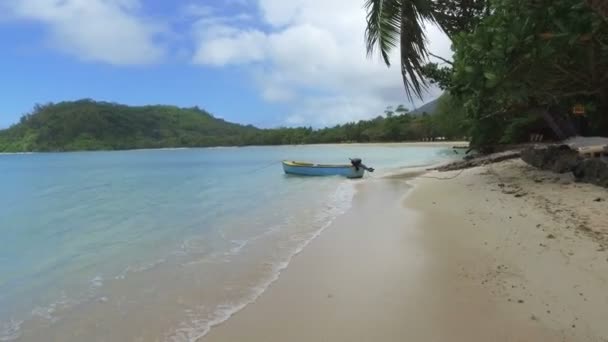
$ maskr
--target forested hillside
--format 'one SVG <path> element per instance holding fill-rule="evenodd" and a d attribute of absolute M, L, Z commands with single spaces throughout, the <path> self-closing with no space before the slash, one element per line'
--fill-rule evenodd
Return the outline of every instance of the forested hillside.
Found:
<path fill-rule="evenodd" d="M 394 111 L 391 106 L 374 119 L 355 122 L 317 130 L 308 127 L 264 129 L 232 123 L 216 118 L 204 110 L 197 108 L 180 108 L 173 106 L 131 106 L 87 100 L 35 106 L 31 113 L 23 116 L 19 123 L 0 132 L 0 152 L 99 150 L 114 150 L 148 148 L 225 146 L 360 142 L 382 142 L 426 140 L 436 137 L 461 138 L 466 132 L 465 126 L 452 122 L 459 119 L 457 115 L 445 115 L 449 109 L 444 110 L 444 114 L 430 115 L 410 115 L 405 107 L 399 105 Z"/>
<path fill-rule="evenodd" d="M 57 151 L 80 150 L 104 150 L 190 146 L 211 146 L 229 144 L 240 144 L 243 137 L 258 131 L 255 127 L 234 124 L 215 118 L 205 111 L 197 108 L 179 108 L 171 106 L 148 106 L 134 107 L 90 100 L 80 100 L 36 107 L 31 114 L 23 116 L 19 123 L 6 130 L 0 132 L 0 151 Z"/>

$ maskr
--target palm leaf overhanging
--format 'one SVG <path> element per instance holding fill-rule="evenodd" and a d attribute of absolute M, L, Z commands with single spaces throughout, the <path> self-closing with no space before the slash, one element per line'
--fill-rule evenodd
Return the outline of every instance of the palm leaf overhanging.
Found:
<path fill-rule="evenodd" d="M 368 56 L 373 55 L 377 48 L 385 63 L 390 66 L 389 52 L 399 45 L 401 54 L 400 66 L 406 93 L 410 100 L 415 96 L 422 97 L 422 92 L 427 88 L 427 83 L 422 75 L 421 70 L 428 56 L 424 26 L 424 22 L 435 23 L 435 18 L 430 1 L 426 0 L 367 0 L 365 6 L 367 13 L 367 27 L 365 35 Z"/>
<path fill-rule="evenodd" d="M 390 66 L 389 54 L 391 50 L 399 46 L 401 55 L 401 70 L 406 94 L 411 101 L 414 96 L 421 98 L 423 92 L 428 84 L 422 74 L 422 69 L 430 54 L 427 48 L 427 42 L 424 32 L 424 24 L 436 24 L 451 37 L 459 32 L 472 30 L 488 10 L 488 0 L 365 0 L 365 6 L 367 13 L 367 27 L 365 35 L 368 56 L 372 55 L 378 49 L 385 63 Z"/>

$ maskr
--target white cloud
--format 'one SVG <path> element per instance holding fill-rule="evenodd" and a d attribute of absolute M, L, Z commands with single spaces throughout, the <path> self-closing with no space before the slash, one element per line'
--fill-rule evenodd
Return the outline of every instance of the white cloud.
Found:
<path fill-rule="evenodd" d="M 294 126 L 306 126 L 307 124 L 306 119 L 300 115 L 296 114 L 292 115 L 290 115 L 284 120 L 286 124 Z"/>
<path fill-rule="evenodd" d="M 295 96 L 294 92 L 290 89 L 285 87 L 281 87 L 279 83 L 279 85 L 272 83 L 262 87 L 262 96 L 266 101 L 271 102 L 287 102 L 293 100 Z"/>
<path fill-rule="evenodd" d="M 404 103 L 409 107 L 419 106 L 423 101 L 407 104 L 399 68 L 386 68 L 379 57 L 367 59 L 364 41 L 365 17 L 363 1 L 343 0 L 257 0 L 263 23 L 272 29 L 268 31 L 240 25 L 201 23 L 197 26 L 198 42 L 193 63 L 210 66 L 246 65 L 266 102 L 284 102 L 287 111 L 283 120 L 285 124 L 311 124 L 317 126 L 331 125 L 348 121 L 375 117 L 388 105 Z M 431 45 L 431 51 L 444 57 L 450 57 L 450 41 L 436 27 L 429 27 L 427 32 Z M 438 93 L 435 88 L 427 98 L 437 97 Z M 393 51 L 393 60 L 398 60 L 398 51 Z"/>
<path fill-rule="evenodd" d="M 159 61 L 164 56 L 164 50 L 155 42 L 154 35 L 159 32 L 159 28 L 142 19 L 135 14 L 141 7 L 139 0 L 5 0 L 0 7 L 6 9 L 11 17 L 17 19 L 37 21 L 46 24 L 49 30 L 49 43 L 53 47 L 83 60 L 100 62 L 118 65 L 148 64 Z"/>
<path fill-rule="evenodd" d="M 206 35 L 215 36 L 197 50 L 193 58 L 195 63 L 217 66 L 224 66 L 230 64 L 240 64 L 265 60 L 267 50 L 266 48 L 267 42 L 266 36 L 262 33 L 254 30 L 250 31 L 242 31 L 234 30 L 230 27 L 222 26 L 213 26 L 210 30 L 205 32 Z"/>

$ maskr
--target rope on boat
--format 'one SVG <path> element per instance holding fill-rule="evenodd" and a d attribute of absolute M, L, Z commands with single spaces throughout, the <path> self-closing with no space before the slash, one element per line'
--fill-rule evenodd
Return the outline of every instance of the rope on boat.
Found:
<path fill-rule="evenodd" d="M 275 160 L 263 166 L 244 172 L 242 173 L 253 173 L 261 171 L 270 167 L 278 163 L 280 163 L 280 161 L 277 161 Z"/>

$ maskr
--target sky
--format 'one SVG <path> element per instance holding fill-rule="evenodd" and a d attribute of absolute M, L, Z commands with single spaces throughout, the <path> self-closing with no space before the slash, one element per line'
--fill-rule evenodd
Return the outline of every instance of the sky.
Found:
<path fill-rule="evenodd" d="M 225 120 L 264 127 L 291 126 L 300 125 L 318 127 L 375 117 L 388 105 L 404 104 L 410 109 L 439 96 L 439 89 L 431 89 L 423 99 L 410 104 L 405 95 L 397 62 L 398 51 L 393 51 L 392 59 L 397 66 L 386 68 L 379 55 L 368 57 L 364 46 L 365 12 L 362 0 L 31 0 L 0 0 L 0 127 L 8 127 L 33 108 L 34 104 L 89 98 L 132 105 L 169 104 L 184 107 L 198 106 Z M 449 39 L 438 29 L 428 25 L 427 32 L 431 52 L 447 58 L 451 56 Z"/>

